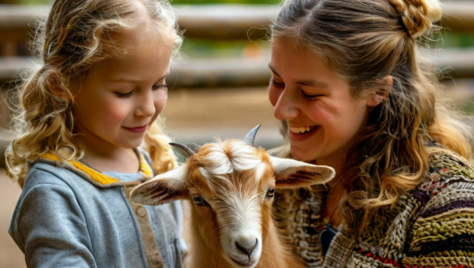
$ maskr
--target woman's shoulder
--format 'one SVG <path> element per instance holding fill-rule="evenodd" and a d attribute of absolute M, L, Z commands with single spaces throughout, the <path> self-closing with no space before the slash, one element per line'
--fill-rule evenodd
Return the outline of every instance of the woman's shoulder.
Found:
<path fill-rule="evenodd" d="M 451 209 L 459 208 L 456 204 L 461 203 L 468 207 L 474 207 L 474 168 L 467 160 L 455 153 L 445 149 L 435 151 L 429 154 L 429 171 L 423 180 L 412 192 L 415 198 L 421 202 L 422 208 L 421 217 L 429 215 L 433 216 L 437 214 L 445 212 Z"/>
<path fill-rule="evenodd" d="M 458 182 L 474 183 L 474 168 L 470 162 L 461 156 L 453 152 L 446 149 L 440 149 L 430 153 L 429 158 L 429 171 L 424 181 L 420 184 L 418 188 L 427 190 L 432 194 L 436 195 L 437 192 L 435 188 L 439 190 L 446 188 L 447 185 L 452 185 L 452 187 L 463 186 L 458 184 Z"/>
<path fill-rule="evenodd" d="M 408 251 L 403 263 L 407 265 L 418 265 L 422 263 L 428 263 L 436 267 L 449 263 L 458 264 L 465 264 L 464 260 L 468 257 L 470 263 L 473 263 L 471 241 L 474 241 L 474 234 L 472 230 L 474 222 L 474 170 L 471 164 L 467 160 L 453 152 L 441 150 L 430 154 L 430 170 L 424 181 L 414 190 L 413 195 L 420 202 L 421 208 L 411 227 Z"/>

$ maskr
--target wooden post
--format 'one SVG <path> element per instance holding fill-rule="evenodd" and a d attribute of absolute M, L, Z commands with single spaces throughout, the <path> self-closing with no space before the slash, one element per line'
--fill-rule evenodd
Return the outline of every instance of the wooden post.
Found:
<path fill-rule="evenodd" d="M 13 57 L 18 56 L 17 53 L 17 44 L 13 41 L 8 41 L 6 42 L 5 43 L 4 50 L 4 54 L 2 54 L 6 57 Z"/>

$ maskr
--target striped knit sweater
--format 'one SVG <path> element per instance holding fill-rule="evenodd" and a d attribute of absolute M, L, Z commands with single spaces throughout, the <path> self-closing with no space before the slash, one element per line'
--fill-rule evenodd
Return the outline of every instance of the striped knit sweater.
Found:
<path fill-rule="evenodd" d="M 415 189 L 401 196 L 394 210 L 387 209 L 374 218 L 364 233 L 355 237 L 341 225 L 329 248 L 327 255 L 323 257 L 318 235 L 321 226 L 320 213 L 322 198 L 318 192 L 282 192 L 278 210 L 285 216 L 283 224 L 296 251 L 310 267 L 421 267 L 474 267 L 474 170 L 464 158 L 443 153 L 435 153 L 430 156 L 430 171 L 424 181 Z"/>

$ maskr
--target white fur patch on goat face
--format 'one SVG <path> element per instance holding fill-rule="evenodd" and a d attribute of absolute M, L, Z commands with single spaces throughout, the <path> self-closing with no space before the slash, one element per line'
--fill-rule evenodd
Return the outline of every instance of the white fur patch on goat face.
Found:
<path fill-rule="evenodd" d="M 214 178 L 218 178 L 223 176 L 227 177 L 231 174 L 241 173 L 245 171 L 249 171 L 254 170 L 255 172 L 254 180 L 258 182 L 261 178 L 266 169 L 266 165 L 256 152 L 256 149 L 243 141 L 233 140 L 226 143 L 222 143 L 212 144 L 208 149 L 206 154 L 201 156 L 201 161 L 207 163 L 198 169 L 211 185 L 214 183 Z"/>
<path fill-rule="evenodd" d="M 267 159 L 262 159 L 262 152 L 244 142 L 236 140 L 232 140 L 208 145 L 198 157 L 198 171 L 206 181 L 213 196 L 209 203 L 215 213 L 217 222 L 219 226 L 220 240 L 224 256 L 234 267 L 253 267 L 257 265 L 262 251 L 262 206 L 265 201 L 265 195 L 269 181 L 274 179 L 269 176 L 262 182 L 264 176 L 271 167 Z"/>
<path fill-rule="evenodd" d="M 216 203 L 215 210 L 221 235 L 220 239 L 223 250 L 225 254 L 224 256 L 229 262 L 237 267 L 245 266 L 252 267 L 258 263 L 262 250 L 262 226 L 261 221 L 262 197 L 256 189 L 254 193 L 244 193 L 237 191 L 230 193 L 227 197 Z"/>

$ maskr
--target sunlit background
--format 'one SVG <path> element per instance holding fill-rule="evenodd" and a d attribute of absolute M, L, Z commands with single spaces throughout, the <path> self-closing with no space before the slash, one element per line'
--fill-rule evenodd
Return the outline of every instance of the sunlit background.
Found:
<path fill-rule="evenodd" d="M 217 138 L 243 138 L 246 132 L 257 124 L 263 124 L 255 144 L 267 147 L 276 146 L 282 142 L 278 130 L 278 122 L 273 118 L 272 109 L 267 97 L 266 89 L 270 75 L 267 65 L 269 61 L 270 48 L 266 35 L 267 23 L 277 15 L 279 0 L 174 0 L 172 3 L 176 10 L 181 28 L 185 31 L 185 39 L 182 49 L 182 57 L 174 62 L 172 73 L 167 82 L 172 89 L 169 95 L 169 100 L 165 110 L 167 133 L 177 141 L 202 143 Z M 444 2 L 443 10 L 448 14 L 443 20 L 440 25 L 447 29 L 436 35 L 429 43 L 439 48 L 431 53 L 434 61 L 443 72 L 442 80 L 446 85 L 446 94 L 452 98 L 455 105 L 468 114 L 474 113 L 473 97 L 474 88 L 474 0 L 454 1 Z M 14 84 L 15 77 L 30 64 L 30 50 L 27 42 L 31 37 L 35 23 L 35 17 L 47 14 L 50 1 L 44 0 L 0 0 L 0 152 L 3 156 L 4 149 L 13 137 L 8 131 L 11 116 L 7 103 L 7 92 Z M 0 216 L 0 267 L 25 267 L 23 255 L 6 232 L 14 207 L 21 190 L 5 176 L 5 169 L 0 169 L 0 195 L 1 199 Z M 4 163 L 1 157 L 0 168 Z"/>

